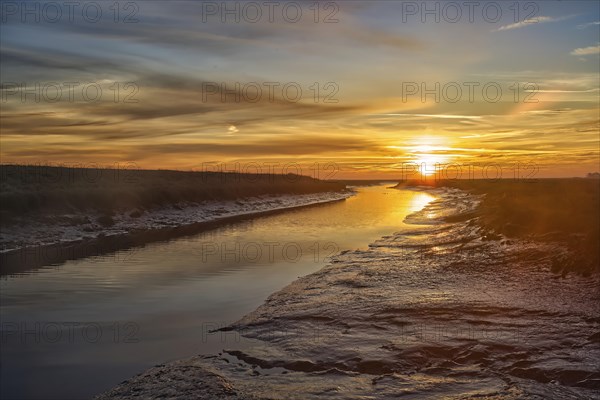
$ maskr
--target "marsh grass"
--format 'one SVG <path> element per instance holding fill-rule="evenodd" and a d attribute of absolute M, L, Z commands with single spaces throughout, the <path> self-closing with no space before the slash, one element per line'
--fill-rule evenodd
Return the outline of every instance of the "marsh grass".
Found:
<path fill-rule="evenodd" d="M 107 215 L 103 221 L 109 226 L 111 222 L 110 216 L 119 211 L 131 210 L 136 213 L 162 206 L 177 206 L 181 204 L 194 203 L 210 200 L 232 200 L 258 196 L 293 194 L 302 194 L 345 190 L 343 184 L 322 181 L 305 176 L 294 175 L 225 173 L 215 172 L 192 172 L 161 170 L 127 170 L 8 165 L 1 165 L 0 170 L 0 211 L 2 215 L 3 223 L 9 223 L 19 216 L 46 215 L 95 210 Z"/>
<path fill-rule="evenodd" d="M 467 190 L 479 195 L 484 195 L 482 202 L 475 214 L 461 217 L 468 218 L 476 217 L 479 224 L 492 235 L 502 234 L 510 238 L 531 238 L 536 240 L 560 242 L 567 245 L 571 255 L 567 258 L 556 258 L 553 263 L 553 271 L 566 273 L 571 271 L 587 274 L 599 271 L 600 237 L 600 179 L 574 179 L 501 180 L 442 180 L 426 182 L 402 182 L 402 185 L 429 185 L 439 187 L 445 186 Z"/>

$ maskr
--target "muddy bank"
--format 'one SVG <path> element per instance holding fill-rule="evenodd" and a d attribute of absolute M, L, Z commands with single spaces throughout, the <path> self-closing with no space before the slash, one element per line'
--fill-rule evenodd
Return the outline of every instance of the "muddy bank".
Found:
<path fill-rule="evenodd" d="M 402 395 L 407 398 L 574 399 L 593 399 L 600 388 L 599 347 L 600 333 L 598 277 L 564 276 L 552 274 L 552 257 L 558 253 L 568 256 L 570 249 L 545 242 L 489 236 L 473 217 L 451 218 L 472 215 L 482 198 L 457 189 L 433 189 L 440 198 L 408 218 L 415 229 L 386 237 L 372 244 L 368 250 L 347 252 L 336 257 L 322 270 L 302 278 L 272 296 L 259 308 L 231 326 L 211 334 L 223 336 L 223 351 L 217 355 L 201 356 L 154 368 L 122 384 L 98 398 L 220 398 L 224 396 L 247 399 L 314 398 L 385 398 Z"/>
<path fill-rule="evenodd" d="M 22 272 L 43 266 L 57 264 L 70 260 L 102 255 L 152 242 L 190 235 L 228 223 L 298 208 L 313 206 L 343 200 L 355 194 L 351 191 L 296 195 L 269 196 L 228 201 L 204 202 L 200 204 L 163 207 L 147 211 L 139 215 L 134 215 L 130 212 L 123 212 L 113 215 L 110 225 L 102 225 L 97 220 L 103 217 L 97 213 L 81 213 L 48 217 L 42 220 L 37 217 L 22 217 L 20 223 L 9 227 L 3 227 L 0 233 L 0 275 Z"/>
<path fill-rule="evenodd" d="M 0 232 L 0 252 L 6 252 L 33 246 L 42 246 L 86 240 L 99 237 L 120 235 L 136 231 L 169 228 L 235 216 L 306 205 L 341 199 L 349 196 L 345 184 L 323 181 L 302 175 L 267 173 L 208 172 L 96 168 L 74 168 L 33 165 L 0 165 L 0 213 L 3 223 Z"/>
<path fill-rule="evenodd" d="M 553 264 L 553 272 L 576 273 L 587 275 L 600 272 L 600 179 L 590 179 L 572 178 L 570 179 L 528 179 L 512 180 L 508 179 L 490 180 L 434 180 L 426 183 L 431 187 L 450 187 L 468 191 L 481 199 L 479 206 L 470 214 L 460 214 L 452 217 L 456 220 L 473 218 L 486 232 L 489 237 L 500 235 L 510 238 L 541 241 L 548 243 L 558 243 L 569 248 L 569 257 L 557 258 Z M 408 181 L 398 184 L 398 189 L 412 183 Z"/>

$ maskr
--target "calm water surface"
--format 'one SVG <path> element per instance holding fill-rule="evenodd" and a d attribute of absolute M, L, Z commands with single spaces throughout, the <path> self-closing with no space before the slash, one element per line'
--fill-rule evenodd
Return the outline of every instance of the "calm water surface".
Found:
<path fill-rule="evenodd" d="M 4 277 L 0 283 L 2 338 L 1 367 L 1 398 L 89 398 L 154 365 L 202 353 L 215 353 L 223 348 L 222 336 L 209 334 L 210 330 L 233 322 L 257 307 L 271 294 L 303 275 L 319 270 L 330 256 L 344 250 L 363 249 L 380 237 L 404 229 L 403 219 L 409 214 L 420 209 L 434 198 L 429 194 L 391 189 L 384 186 L 360 187 L 356 196 L 341 202 L 312 207 L 228 225 L 206 232 L 165 242 L 159 242 L 100 257 L 90 257 L 40 269 L 26 274 Z"/>

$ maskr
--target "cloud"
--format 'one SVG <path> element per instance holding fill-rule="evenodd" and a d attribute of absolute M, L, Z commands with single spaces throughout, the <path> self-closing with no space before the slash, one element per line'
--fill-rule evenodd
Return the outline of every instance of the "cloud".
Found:
<path fill-rule="evenodd" d="M 591 46 L 583 48 L 578 48 L 574 50 L 570 53 L 571 55 L 582 56 L 598 54 L 600 54 L 600 45 L 595 45 L 597 46 Z"/>
<path fill-rule="evenodd" d="M 395 116 L 418 117 L 434 118 L 447 119 L 481 119 L 483 116 L 468 115 L 464 115 L 442 114 L 419 114 L 397 113 L 382 114 L 388 116 Z"/>
<path fill-rule="evenodd" d="M 528 19 L 515 23 L 507 25 L 502 26 L 494 31 L 494 32 L 510 30 L 521 28 L 540 23 L 555 22 L 563 20 L 570 17 L 570 16 L 565 17 L 557 18 L 546 16 L 539 16 L 534 18 Z"/>
<path fill-rule="evenodd" d="M 534 92 L 539 93 L 591 93 L 600 91 L 600 89 L 598 88 L 593 88 L 595 89 L 575 90 L 569 90 L 551 89 L 543 90 L 539 89 Z"/>
<path fill-rule="evenodd" d="M 212 140 L 201 141 L 197 140 L 172 143 L 148 143 L 137 146 L 133 151 L 136 155 L 135 159 L 144 159 L 152 155 L 163 156 L 167 154 L 174 155 L 188 154 L 197 157 L 202 156 L 207 157 L 212 156 L 243 157 L 247 158 L 258 157 L 301 155 L 333 154 L 351 151 L 372 151 L 380 147 L 375 139 L 368 138 L 341 136 L 328 136 L 309 134 L 294 137 L 288 136 L 271 136 L 235 142 L 216 142 Z"/>
<path fill-rule="evenodd" d="M 577 26 L 577 29 L 583 29 L 587 28 L 591 26 L 600 25 L 600 21 L 593 21 L 595 22 L 584 23 L 586 24 L 581 24 Z"/>

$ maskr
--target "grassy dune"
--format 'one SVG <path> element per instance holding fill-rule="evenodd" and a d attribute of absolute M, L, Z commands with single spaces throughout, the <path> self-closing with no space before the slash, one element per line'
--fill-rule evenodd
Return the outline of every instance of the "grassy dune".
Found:
<path fill-rule="evenodd" d="M 223 173 L 215 172 L 191 172 L 160 170 L 128 170 L 2 165 L 0 169 L 0 213 L 4 222 L 10 222 L 13 217 L 34 214 L 54 214 L 64 212 L 95 210 L 110 215 L 119 210 L 146 210 L 161 206 L 182 203 L 194 203 L 207 200 L 231 200 L 263 195 L 302 194 L 345 190 L 345 184 L 326 182 L 304 176 L 292 175 Z"/>
<path fill-rule="evenodd" d="M 556 259 L 553 270 L 565 272 L 574 271 L 586 274 L 599 271 L 600 235 L 600 179 L 574 179 L 541 179 L 528 181 L 492 180 L 442 180 L 428 183 L 434 186 L 448 186 L 462 189 L 485 195 L 482 203 L 477 212 L 479 223 L 491 233 L 502 234 L 512 238 L 533 238 L 537 240 L 565 242 L 571 250 L 571 256 L 566 259 Z M 422 185 L 424 182 L 402 182 L 401 185 L 416 184 Z"/>

